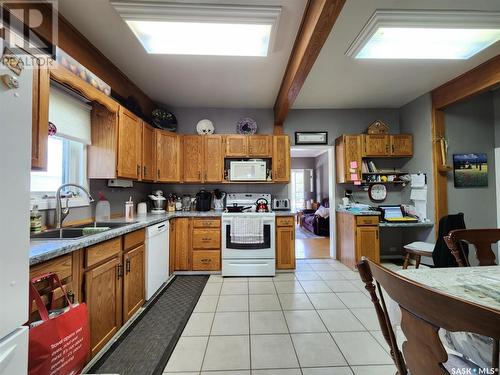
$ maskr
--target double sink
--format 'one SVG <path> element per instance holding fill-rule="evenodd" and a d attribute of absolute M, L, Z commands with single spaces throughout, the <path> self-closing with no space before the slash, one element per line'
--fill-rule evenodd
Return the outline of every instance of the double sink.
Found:
<path fill-rule="evenodd" d="M 78 227 L 66 227 L 58 229 L 53 229 L 31 235 L 31 240 L 75 240 L 83 238 L 97 233 L 101 233 L 109 230 L 126 226 L 136 222 L 95 222 L 84 226 Z"/>

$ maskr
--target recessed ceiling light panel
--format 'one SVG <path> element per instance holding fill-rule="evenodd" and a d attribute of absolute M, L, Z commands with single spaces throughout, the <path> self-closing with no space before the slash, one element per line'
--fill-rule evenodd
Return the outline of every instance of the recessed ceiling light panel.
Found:
<path fill-rule="evenodd" d="M 269 6 L 239 6 L 196 4 L 175 4 L 151 1 L 143 2 L 113 1 L 112 4 L 131 29 L 148 53 L 159 54 L 204 55 L 227 56 L 267 56 L 272 46 L 278 23 L 281 7 Z"/>
<path fill-rule="evenodd" d="M 500 40 L 500 12 L 493 13 L 456 11 L 452 12 L 440 11 L 376 11 L 345 54 L 360 59 L 467 59 Z"/>

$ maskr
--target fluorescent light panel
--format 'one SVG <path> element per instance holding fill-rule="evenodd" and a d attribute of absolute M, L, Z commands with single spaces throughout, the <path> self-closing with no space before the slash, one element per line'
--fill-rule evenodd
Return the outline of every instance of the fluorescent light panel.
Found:
<path fill-rule="evenodd" d="M 204 55 L 233 56 L 267 56 L 271 33 L 271 25 L 216 23 L 188 22 L 133 21 L 127 22 L 127 23 L 148 53 L 161 54 Z"/>
<path fill-rule="evenodd" d="M 111 3 L 136 36 L 148 53 L 159 54 L 204 55 L 227 56 L 267 56 L 272 46 L 282 7 L 270 6 L 246 6 L 205 4 L 171 3 L 159 1 L 112 1 Z"/>
<path fill-rule="evenodd" d="M 348 50 L 346 54 L 357 59 L 468 59 L 489 46 L 500 40 L 500 13 L 469 12 L 459 11 L 448 12 L 442 11 L 376 11 Z"/>

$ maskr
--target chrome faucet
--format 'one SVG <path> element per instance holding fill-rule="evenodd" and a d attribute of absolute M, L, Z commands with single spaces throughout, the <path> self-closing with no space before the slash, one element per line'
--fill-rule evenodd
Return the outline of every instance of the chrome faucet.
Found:
<path fill-rule="evenodd" d="M 70 186 L 79 188 L 81 190 L 86 194 L 88 198 L 90 203 L 94 202 L 94 200 L 90 193 L 83 187 L 77 184 L 72 183 L 62 184 L 57 190 L 56 195 L 55 222 L 55 225 L 58 229 L 62 227 L 62 223 L 69 213 L 69 198 L 66 198 L 66 206 L 63 210 L 61 202 L 61 190 L 66 187 Z"/>

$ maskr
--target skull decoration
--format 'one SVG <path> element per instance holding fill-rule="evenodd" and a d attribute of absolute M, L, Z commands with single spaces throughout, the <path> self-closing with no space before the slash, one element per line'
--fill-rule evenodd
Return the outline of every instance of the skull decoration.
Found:
<path fill-rule="evenodd" d="M 205 119 L 201 119 L 197 124 L 196 129 L 198 134 L 201 135 L 205 135 L 214 134 L 215 129 L 213 124 L 211 120 Z"/>

